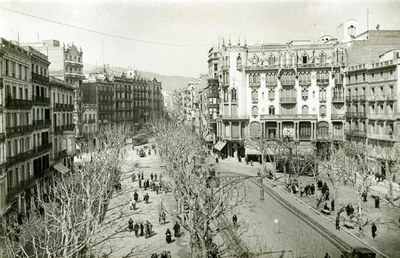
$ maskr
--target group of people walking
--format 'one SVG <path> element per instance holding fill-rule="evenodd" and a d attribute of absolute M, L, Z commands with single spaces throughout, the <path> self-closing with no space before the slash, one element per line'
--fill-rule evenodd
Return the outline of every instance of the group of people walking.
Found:
<path fill-rule="evenodd" d="M 146 223 L 140 222 L 133 222 L 132 218 L 130 218 L 128 222 L 128 228 L 130 232 L 134 231 L 136 237 L 145 236 L 145 238 L 151 237 L 152 235 L 153 229 L 153 225 L 148 221 L 144 222 Z"/>
<path fill-rule="evenodd" d="M 176 222 L 173 228 L 174 232 L 174 236 L 177 237 L 181 237 L 180 226 L 178 222 Z M 166 241 L 168 244 L 174 241 L 172 239 L 172 234 L 169 228 L 168 228 L 165 234 L 166 236 Z"/>

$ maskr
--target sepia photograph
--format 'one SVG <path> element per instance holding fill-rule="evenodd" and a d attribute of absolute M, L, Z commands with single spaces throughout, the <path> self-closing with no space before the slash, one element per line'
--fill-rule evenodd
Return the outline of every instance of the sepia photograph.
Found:
<path fill-rule="evenodd" d="M 399 258 L 400 252 L 400 0 L 37 0 L 0 0 L 0 258 Z"/>

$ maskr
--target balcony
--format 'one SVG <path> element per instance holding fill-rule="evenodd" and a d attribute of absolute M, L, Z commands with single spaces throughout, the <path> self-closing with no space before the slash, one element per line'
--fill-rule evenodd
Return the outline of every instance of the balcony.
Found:
<path fill-rule="evenodd" d="M 331 114 L 331 120 L 345 120 L 345 115 L 343 114 Z"/>
<path fill-rule="evenodd" d="M 259 82 L 250 82 L 249 85 L 251 87 L 260 87 L 261 85 L 261 83 Z"/>
<path fill-rule="evenodd" d="M 6 132 L 7 136 L 12 136 L 21 135 L 32 132 L 33 130 L 33 125 L 26 125 L 24 126 L 18 126 L 10 127 L 6 127 Z"/>
<path fill-rule="evenodd" d="M 21 153 L 18 154 L 11 157 L 7 157 L 7 163 L 8 167 L 10 167 L 17 163 L 23 162 L 31 158 L 36 155 L 35 154 L 34 151 L 30 150 L 29 151 Z"/>
<path fill-rule="evenodd" d="M 69 60 L 65 60 L 65 64 L 68 65 L 75 67 L 82 68 L 83 68 L 83 64 L 81 62 Z"/>
<path fill-rule="evenodd" d="M 50 98 L 41 96 L 33 96 L 33 104 L 36 105 L 34 104 L 45 105 L 50 105 Z"/>
<path fill-rule="evenodd" d="M 17 99 L 7 98 L 6 99 L 6 108 L 10 109 L 14 109 L 19 110 L 19 109 L 23 110 L 27 110 L 31 109 L 33 104 L 32 100 Z"/>
<path fill-rule="evenodd" d="M 58 133 L 56 134 L 63 133 L 65 131 L 73 131 L 75 126 L 74 124 L 69 124 L 71 125 L 67 125 L 55 126 L 54 129 L 54 133 Z"/>
<path fill-rule="evenodd" d="M 367 118 L 366 112 L 346 112 L 346 118 Z"/>
<path fill-rule="evenodd" d="M 396 100 L 396 96 L 393 94 L 385 94 L 381 95 L 368 95 L 367 97 L 368 101 L 394 101 Z"/>
<path fill-rule="evenodd" d="M 44 85 L 48 85 L 49 83 L 49 77 L 43 76 L 39 74 L 33 73 L 32 74 L 32 82 L 34 83 L 38 83 Z"/>
<path fill-rule="evenodd" d="M 318 85 L 328 85 L 329 83 L 329 78 L 327 79 L 317 79 L 316 81 Z"/>
<path fill-rule="evenodd" d="M 38 129 L 47 128 L 51 126 L 51 120 L 49 119 L 45 119 L 47 120 L 35 120 L 33 121 L 33 125 L 34 129 Z"/>
<path fill-rule="evenodd" d="M 362 137 L 366 137 L 366 133 L 365 131 L 353 130 L 346 130 L 345 133 L 346 135 L 355 136 Z"/>
<path fill-rule="evenodd" d="M 36 155 L 40 154 L 44 152 L 46 152 L 52 149 L 52 143 L 46 143 L 39 146 L 35 147 L 34 148 L 34 152 Z"/>
<path fill-rule="evenodd" d="M 281 114 L 277 115 L 260 115 L 260 118 L 263 120 L 315 120 L 317 119 L 317 115 L 311 114 Z"/>
<path fill-rule="evenodd" d="M 65 75 L 66 79 L 67 77 L 70 78 L 79 79 L 83 79 L 84 76 L 82 74 L 78 73 L 76 73 L 66 72 Z"/>
<path fill-rule="evenodd" d="M 280 99 L 280 103 L 283 104 L 292 104 L 296 103 L 296 97 L 281 97 Z"/>
<path fill-rule="evenodd" d="M 345 99 L 343 95 L 339 95 L 335 96 L 335 94 L 332 99 L 332 103 L 344 103 L 345 101 Z"/>
<path fill-rule="evenodd" d="M 7 197 L 7 201 L 10 203 L 13 202 L 13 199 L 30 187 L 34 185 L 35 181 L 35 177 L 32 177 L 27 180 L 21 181 L 15 186 L 8 189 Z"/>
<path fill-rule="evenodd" d="M 394 114 L 369 114 L 367 115 L 368 119 L 375 120 L 396 120 L 396 116 L 395 118 Z"/>
<path fill-rule="evenodd" d="M 327 141 L 331 139 L 330 138 L 329 134 L 317 134 L 317 138 L 316 136 L 317 140 L 323 141 Z"/>
<path fill-rule="evenodd" d="M 374 134 L 368 133 L 368 138 L 375 139 L 375 140 L 392 141 L 396 141 L 395 137 L 394 136 L 394 135 L 378 134 Z"/>
<path fill-rule="evenodd" d="M 55 160 L 59 160 L 68 156 L 67 154 L 67 150 L 60 150 L 62 151 L 55 152 L 54 158 Z"/>

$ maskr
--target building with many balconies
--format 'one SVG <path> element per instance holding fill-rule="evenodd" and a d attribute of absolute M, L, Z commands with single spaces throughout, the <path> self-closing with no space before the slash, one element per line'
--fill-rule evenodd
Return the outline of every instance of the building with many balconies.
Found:
<path fill-rule="evenodd" d="M 217 122 L 217 137 L 220 142 L 215 147 L 226 156 L 244 156 L 246 152 L 245 139 L 257 137 L 274 138 L 281 138 L 285 137 L 298 142 L 306 146 L 319 145 L 326 141 L 336 140 L 343 141 L 344 137 L 345 106 L 343 78 L 344 49 L 337 45 L 335 40 L 324 41 L 314 44 L 308 41 L 292 41 L 286 44 L 260 44 L 250 45 L 237 43 L 237 45 L 225 44 L 219 49 L 210 49 L 209 59 L 210 83 L 215 84 L 218 78 L 220 98 L 220 112 Z M 248 153 L 254 152 L 248 148 Z"/>
<path fill-rule="evenodd" d="M 372 146 L 373 151 L 369 153 L 371 158 L 381 160 L 383 163 L 394 158 L 394 150 L 399 149 L 400 141 L 400 107 L 398 103 L 398 97 L 400 94 L 399 84 L 400 72 L 400 50 L 392 50 L 380 55 L 379 62 L 373 62 L 346 67 L 346 77 L 347 81 L 346 86 L 346 136 L 349 141 L 363 142 Z"/>

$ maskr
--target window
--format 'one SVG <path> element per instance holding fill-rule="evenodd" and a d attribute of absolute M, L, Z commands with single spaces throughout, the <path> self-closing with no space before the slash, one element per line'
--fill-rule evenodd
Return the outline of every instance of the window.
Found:
<path fill-rule="evenodd" d="M 302 87 L 302 98 L 303 100 L 307 100 L 308 98 L 308 88 L 304 87 L 303 89 Z"/>
<path fill-rule="evenodd" d="M 214 64 L 214 71 L 217 71 L 218 69 L 218 64 Z"/>
<path fill-rule="evenodd" d="M 275 86 L 277 83 L 277 74 L 275 73 L 270 73 L 266 74 L 266 85 L 269 86 Z"/>
<path fill-rule="evenodd" d="M 252 92 L 252 100 L 258 100 L 258 90 L 257 89 L 253 89 Z"/>
<path fill-rule="evenodd" d="M 303 55 L 302 58 L 302 62 L 303 64 L 307 64 L 308 62 L 308 56 L 307 55 Z"/>
<path fill-rule="evenodd" d="M 232 89 L 231 92 L 231 100 L 232 102 L 236 101 L 236 89 Z"/>
<path fill-rule="evenodd" d="M 270 55 L 268 59 L 268 65 L 270 66 L 274 66 L 275 62 L 275 57 L 272 55 Z"/>
<path fill-rule="evenodd" d="M 326 54 L 325 53 L 321 53 L 320 56 L 320 64 L 325 64 L 326 62 Z"/>
<path fill-rule="evenodd" d="M 268 91 L 268 97 L 270 100 L 274 100 L 275 98 L 275 89 L 274 87 L 270 87 Z"/>
<path fill-rule="evenodd" d="M 258 107 L 257 106 L 253 106 L 252 109 L 252 115 L 254 116 L 258 116 Z"/>
<path fill-rule="evenodd" d="M 275 115 L 275 107 L 273 106 L 269 106 L 269 115 Z"/>
<path fill-rule="evenodd" d="M 321 105 L 320 108 L 320 116 L 326 116 L 326 106 L 325 105 Z"/>
<path fill-rule="evenodd" d="M 326 88 L 320 88 L 319 95 L 319 100 L 322 101 L 326 101 Z"/>
<path fill-rule="evenodd" d="M 224 89 L 224 102 L 228 102 L 228 93 L 227 89 Z"/>
<path fill-rule="evenodd" d="M 309 109 L 307 105 L 303 105 L 305 106 L 302 106 L 302 113 L 303 115 L 307 115 L 309 113 Z"/>

